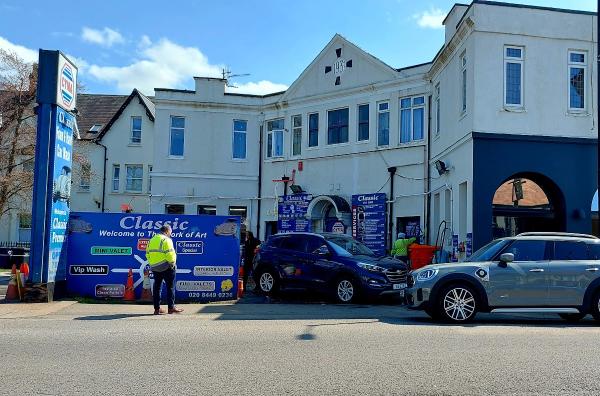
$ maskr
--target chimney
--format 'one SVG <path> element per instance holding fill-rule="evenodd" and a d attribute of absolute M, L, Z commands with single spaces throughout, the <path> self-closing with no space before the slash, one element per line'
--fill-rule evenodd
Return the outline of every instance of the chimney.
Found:
<path fill-rule="evenodd" d="M 199 77 L 194 77 L 195 83 L 195 92 L 197 96 L 204 100 L 209 101 L 215 100 L 223 98 L 225 92 L 226 80 L 221 78 Z"/>

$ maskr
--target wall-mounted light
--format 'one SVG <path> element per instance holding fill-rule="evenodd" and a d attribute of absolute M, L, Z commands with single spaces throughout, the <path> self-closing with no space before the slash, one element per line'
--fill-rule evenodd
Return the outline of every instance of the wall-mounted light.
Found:
<path fill-rule="evenodd" d="M 304 191 L 300 185 L 293 184 L 289 186 L 291 190 L 294 194 L 299 194 L 304 192 Z"/>
<path fill-rule="evenodd" d="M 446 164 L 446 163 L 440 160 L 436 160 L 438 161 L 435 161 L 435 166 L 437 170 L 439 175 L 442 175 L 448 172 L 449 170 L 449 169 Z"/>

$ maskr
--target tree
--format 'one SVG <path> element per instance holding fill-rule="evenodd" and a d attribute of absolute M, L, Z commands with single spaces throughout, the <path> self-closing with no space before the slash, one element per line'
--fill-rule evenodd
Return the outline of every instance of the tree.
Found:
<path fill-rule="evenodd" d="M 29 205 L 31 201 L 33 184 L 33 169 L 36 135 L 36 118 L 34 112 L 36 94 L 37 72 L 37 64 L 27 63 L 15 53 L 5 51 L 0 49 L 0 218 L 13 210 L 29 210 Z"/>

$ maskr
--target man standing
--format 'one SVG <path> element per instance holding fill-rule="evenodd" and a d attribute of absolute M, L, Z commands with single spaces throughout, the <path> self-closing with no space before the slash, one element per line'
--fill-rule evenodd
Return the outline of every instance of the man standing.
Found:
<path fill-rule="evenodd" d="M 150 240 L 146 249 L 146 257 L 154 278 L 153 292 L 154 314 L 158 315 L 166 313 L 160 307 L 160 294 L 163 281 L 165 282 L 167 289 L 166 296 L 167 294 L 168 314 L 175 314 L 183 312 L 183 309 L 175 308 L 175 294 L 174 285 L 176 269 L 176 254 L 171 237 L 172 231 L 170 225 L 164 225 L 160 228 L 160 232 L 155 234 Z"/>
<path fill-rule="evenodd" d="M 400 232 L 397 236 L 397 240 L 395 242 L 391 252 L 391 255 L 399 259 L 405 263 L 408 263 L 408 246 L 416 242 L 416 238 L 407 238 L 405 233 Z"/>

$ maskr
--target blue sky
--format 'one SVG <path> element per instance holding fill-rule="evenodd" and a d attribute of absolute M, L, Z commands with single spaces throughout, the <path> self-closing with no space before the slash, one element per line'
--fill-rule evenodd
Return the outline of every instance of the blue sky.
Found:
<path fill-rule="evenodd" d="M 29 61 L 37 58 L 37 48 L 60 49 L 76 60 L 80 68 L 80 78 L 89 93 L 129 93 L 134 86 L 151 95 L 154 87 L 179 88 L 193 88 L 193 75 L 217 76 L 222 67 L 227 66 L 235 73 L 248 73 L 252 75 L 235 80 L 240 92 L 265 93 L 282 90 L 289 86 L 337 32 L 392 66 L 399 67 L 430 61 L 442 45 L 444 36 L 441 21 L 455 2 L 443 0 L 346 0 L 342 1 L 302 0 L 157 1 L 113 0 L 74 2 L 77 6 L 66 15 L 65 9 L 47 1 L 0 0 L 0 48 L 13 50 Z M 515 0 L 516 3 L 595 11 L 596 0 Z"/>

